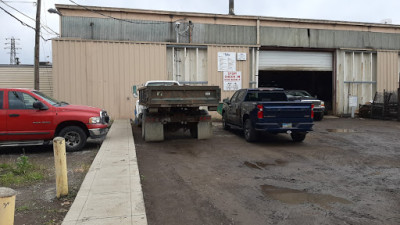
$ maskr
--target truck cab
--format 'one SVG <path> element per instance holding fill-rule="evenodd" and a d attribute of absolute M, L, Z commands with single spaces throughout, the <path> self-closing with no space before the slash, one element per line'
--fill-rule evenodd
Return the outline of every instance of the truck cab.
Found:
<path fill-rule="evenodd" d="M 0 147 L 13 146 L 20 146 L 48 144 L 55 136 L 60 136 L 65 138 L 66 146 L 66 151 L 76 151 L 82 149 L 86 143 L 88 137 L 95 138 L 100 138 L 106 135 L 108 131 L 109 117 L 106 111 L 98 108 L 79 105 L 71 105 L 65 102 L 58 101 L 38 91 L 30 89 L 22 89 L 0 88 Z"/>

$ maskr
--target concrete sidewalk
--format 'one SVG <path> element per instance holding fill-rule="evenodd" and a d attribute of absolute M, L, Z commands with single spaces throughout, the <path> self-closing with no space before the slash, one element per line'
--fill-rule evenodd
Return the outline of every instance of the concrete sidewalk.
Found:
<path fill-rule="evenodd" d="M 96 157 L 93 162 L 83 182 L 75 200 L 63 221 L 62 225 L 109 225 L 120 224 L 147 225 L 147 221 L 144 204 L 139 172 L 131 126 L 129 120 L 115 120 Z"/>

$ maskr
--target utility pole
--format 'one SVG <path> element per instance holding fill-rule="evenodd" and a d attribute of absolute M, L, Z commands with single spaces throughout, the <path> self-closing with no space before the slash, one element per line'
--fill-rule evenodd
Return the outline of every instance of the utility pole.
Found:
<path fill-rule="evenodd" d="M 41 4 L 41 0 L 37 0 L 37 5 L 36 20 L 35 37 L 35 41 L 34 60 L 34 88 L 35 90 L 39 90 L 39 56 L 40 36 L 40 22 Z"/>
<path fill-rule="evenodd" d="M 6 40 L 10 40 L 10 43 L 6 43 L 6 45 L 10 44 L 10 47 L 6 47 L 3 49 L 10 49 L 10 65 L 20 64 L 19 63 L 19 61 L 17 57 L 16 58 L 17 53 L 16 50 L 22 48 L 17 48 L 16 45 L 16 40 L 20 40 L 13 37 L 9 38 L 6 38 Z"/>

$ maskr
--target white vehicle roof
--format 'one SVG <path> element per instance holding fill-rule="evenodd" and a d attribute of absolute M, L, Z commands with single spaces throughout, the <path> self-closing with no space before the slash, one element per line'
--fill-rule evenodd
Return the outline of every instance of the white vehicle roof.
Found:
<path fill-rule="evenodd" d="M 147 81 L 144 86 L 148 86 L 148 84 L 161 83 L 170 83 L 174 84 L 181 85 L 178 81 L 168 80 L 153 80 L 151 81 Z"/>

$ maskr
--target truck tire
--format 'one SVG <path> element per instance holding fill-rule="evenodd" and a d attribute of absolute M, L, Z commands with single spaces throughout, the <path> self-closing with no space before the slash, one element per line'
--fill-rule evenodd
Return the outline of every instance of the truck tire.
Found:
<path fill-rule="evenodd" d="M 68 126 L 64 128 L 63 128 L 58 135 L 59 136 L 64 138 L 65 140 L 66 151 L 69 152 L 78 151 L 82 149 L 85 145 L 87 140 L 87 136 L 83 129 L 77 126 Z"/>
<path fill-rule="evenodd" d="M 321 121 L 323 119 L 324 115 L 324 113 L 322 112 L 320 113 L 315 113 L 314 117 L 314 121 Z"/>
<path fill-rule="evenodd" d="M 142 139 L 145 140 L 145 124 L 146 116 L 146 112 L 144 111 L 142 115 L 142 122 L 141 126 L 142 130 Z"/>
<path fill-rule="evenodd" d="M 291 133 L 291 137 L 294 142 L 300 142 L 304 141 L 305 138 L 307 133 L 301 132 L 293 132 L 295 133 Z"/>
<path fill-rule="evenodd" d="M 192 138 L 198 138 L 198 131 L 197 124 L 193 125 L 195 126 L 192 126 L 189 128 L 190 132 Z"/>
<path fill-rule="evenodd" d="M 246 119 L 244 123 L 243 129 L 244 133 L 245 140 L 249 142 L 253 142 L 257 140 L 258 136 L 257 132 L 252 125 L 250 119 Z"/>
<path fill-rule="evenodd" d="M 226 113 L 223 113 L 222 118 L 222 125 L 224 130 L 230 130 L 230 126 L 226 124 L 228 123 L 226 121 L 227 119 Z"/>
<path fill-rule="evenodd" d="M 139 128 L 140 126 L 141 128 L 143 119 L 143 115 L 144 114 L 140 113 L 137 118 L 134 119 L 137 120 L 137 123 L 136 123 Z"/>

